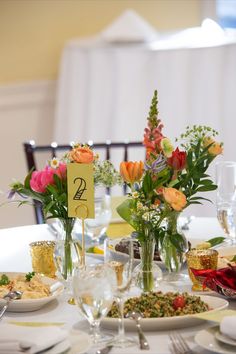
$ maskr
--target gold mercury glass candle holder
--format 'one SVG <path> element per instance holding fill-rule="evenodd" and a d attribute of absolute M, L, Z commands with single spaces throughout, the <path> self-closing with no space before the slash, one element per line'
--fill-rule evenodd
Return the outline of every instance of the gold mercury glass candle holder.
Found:
<path fill-rule="evenodd" d="M 192 249 L 186 253 L 186 257 L 189 275 L 192 282 L 193 283 L 192 288 L 193 291 L 209 291 L 209 289 L 207 288 L 203 288 L 203 286 L 201 282 L 196 279 L 190 268 L 197 269 L 197 270 L 204 269 L 210 269 L 214 270 L 217 269 L 218 257 L 218 253 L 216 250 L 210 249 Z"/>
<path fill-rule="evenodd" d="M 55 242 L 53 241 L 38 241 L 30 243 L 30 250 L 32 262 L 32 268 L 34 272 L 51 278 L 55 278 L 56 276 L 56 267 L 54 261 L 54 254 Z"/>

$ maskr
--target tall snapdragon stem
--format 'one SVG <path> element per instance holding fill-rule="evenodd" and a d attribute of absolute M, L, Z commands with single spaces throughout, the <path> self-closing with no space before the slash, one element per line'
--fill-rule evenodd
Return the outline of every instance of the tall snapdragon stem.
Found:
<path fill-rule="evenodd" d="M 63 278 L 66 279 L 68 278 L 68 275 L 72 274 L 73 266 L 71 250 L 72 232 L 74 226 L 75 220 L 75 218 L 69 218 L 65 219 L 62 219 L 61 222 L 62 222 L 65 233 L 64 249 L 64 253 Z"/>

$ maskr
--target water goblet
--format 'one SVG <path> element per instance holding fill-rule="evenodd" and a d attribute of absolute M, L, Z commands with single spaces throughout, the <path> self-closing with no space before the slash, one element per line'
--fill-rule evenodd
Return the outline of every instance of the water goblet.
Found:
<path fill-rule="evenodd" d="M 115 246 L 120 240 L 117 239 L 113 240 L 108 238 L 104 240 L 105 263 L 115 270 L 116 274 L 116 287 L 115 298 L 118 305 L 119 314 L 118 327 L 118 334 L 111 342 L 112 346 L 124 348 L 135 345 L 137 344 L 135 340 L 125 335 L 124 320 L 124 298 L 125 294 L 129 291 L 133 278 L 134 247 L 134 240 L 130 237 L 121 239 L 127 244 L 126 253 L 115 252 Z"/>
<path fill-rule="evenodd" d="M 106 334 L 100 332 L 100 321 L 107 314 L 111 307 L 114 299 L 114 292 L 116 288 L 116 275 L 113 269 L 107 265 L 101 264 L 91 264 L 81 267 L 83 266 L 77 268 L 73 277 L 73 289 L 75 301 L 78 306 L 81 313 L 88 321 L 90 325 L 91 335 L 92 340 L 95 346 L 100 343 L 109 341 L 114 335 Z"/>
<path fill-rule="evenodd" d="M 218 187 L 216 196 L 217 216 L 219 222 L 224 231 L 227 236 L 228 241 L 232 244 L 236 244 L 236 162 L 230 161 L 221 161 L 216 164 L 216 183 Z"/>
<path fill-rule="evenodd" d="M 105 232 L 106 231 L 109 224 L 112 216 L 111 207 L 111 199 L 110 195 L 106 194 L 102 195 L 104 196 L 95 197 L 95 218 L 93 219 L 86 219 L 85 222 L 85 230 L 87 234 L 91 237 L 91 240 L 93 244 L 98 244 L 100 240 L 100 238 Z"/>

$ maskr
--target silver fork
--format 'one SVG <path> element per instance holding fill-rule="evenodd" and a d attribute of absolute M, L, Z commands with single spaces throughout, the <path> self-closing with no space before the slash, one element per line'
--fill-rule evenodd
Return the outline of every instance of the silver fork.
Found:
<path fill-rule="evenodd" d="M 171 332 L 169 335 L 169 337 L 171 341 L 172 347 L 175 354 L 193 354 L 193 352 L 188 345 L 180 333 L 176 332 Z"/>

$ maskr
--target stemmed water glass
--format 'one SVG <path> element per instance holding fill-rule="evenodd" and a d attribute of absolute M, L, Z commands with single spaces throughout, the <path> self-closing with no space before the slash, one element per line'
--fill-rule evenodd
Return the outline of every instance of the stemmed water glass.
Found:
<path fill-rule="evenodd" d="M 95 196 L 95 218 L 93 219 L 86 219 L 85 222 L 85 230 L 86 232 L 91 238 L 92 243 L 95 244 L 99 243 L 100 239 L 100 238 L 105 232 L 106 231 L 109 224 L 112 216 L 111 207 L 111 199 L 110 195 L 106 194 L 98 196 Z"/>
<path fill-rule="evenodd" d="M 227 236 L 228 240 L 231 244 L 236 244 L 236 162 L 230 161 L 221 161 L 216 164 L 216 183 L 218 186 L 216 198 L 217 213 L 217 217 L 220 224 L 224 231 Z"/>
<path fill-rule="evenodd" d="M 132 338 L 126 336 L 124 326 L 124 296 L 129 290 L 131 286 L 133 273 L 134 249 L 133 244 L 134 240 L 130 238 L 123 238 L 122 241 L 124 241 L 127 246 L 126 249 L 126 253 L 115 252 L 115 245 L 121 240 L 114 240 L 107 238 L 104 242 L 105 259 L 105 263 L 115 270 L 116 274 L 116 281 L 117 279 L 116 287 L 115 298 L 118 305 L 119 314 L 118 327 L 118 334 L 111 342 L 113 346 L 124 348 L 130 346 L 135 345 L 136 341 Z"/>
<path fill-rule="evenodd" d="M 81 267 L 78 267 L 73 277 L 73 289 L 75 301 L 79 308 L 81 313 L 89 321 L 92 341 L 96 345 L 100 343 L 109 341 L 114 336 L 110 334 L 100 333 L 100 321 L 107 314 L 111 307 L 114 300 L 114 293 L 116 289 L 116 272 L 110 267 L 103 264 L 92 264 Z"/>

